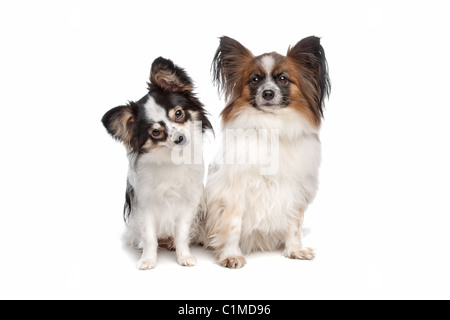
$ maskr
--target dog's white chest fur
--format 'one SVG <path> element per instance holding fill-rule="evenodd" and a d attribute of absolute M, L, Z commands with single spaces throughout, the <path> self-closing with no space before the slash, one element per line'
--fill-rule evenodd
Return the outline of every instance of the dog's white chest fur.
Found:
<path fill-rule="evenodd" d="M 277 110 L 273 113 L 262 112 L 249 107 L 245 113 L 241 114 L 223 129 L 225 136 L 235 130 L 243 130 L 251 137 L 251 130 L 255 130 L 257 139 L 238 139 L 231 145 L 224 136 L 222 148 L 212 166 L 206 189 L 208 211 L 212 222 L 227 219 L 228 211 L 241 212 L 240 218 L 235 214 L 230 214 L 230 219 L 243 219 L 240 235 L 240 246 L 243 253 L 255 250 L 274 250 L 283 244 L 293 218 L 298 216 L 300 210 L 304 210 L 316 194 L 318 170 L 320 163 L 320 145 L 317 129 L 312 128 L 298 113 L 288 109 Z M 214 226 L 209 225 L 211 238 L 218 236 Z M 248 159 L 248 163 L 229 163 L 230 160 L 237 161 Z M 234 208 L 225 208 L 231 203 Z M 212 239 L 211 246 L 217 246 Z M 255 149 L 255 142 L 260 146 Z M 265 150 L 260 150 L 267 143 Z"/>
<path fill-rule="evenodd" d="M 130 217 L 129 225 L 134 237 L 133 242 L 141 247 L 142 234 L 150 218 L 154 225 L 158 238 L 174 237 L 180 225 L 183 216 L 195 214 L 198 205 L 202 196 L 203 190 L 203 165 L 174 165 L 171 163 L 156 163 L 152 161 L 153 154 L 144 155 L 136 169 L 130 167 L 128 175 L 128 180 L 133 187 L 136 193 L 136 207 L 137 211 Z"/>

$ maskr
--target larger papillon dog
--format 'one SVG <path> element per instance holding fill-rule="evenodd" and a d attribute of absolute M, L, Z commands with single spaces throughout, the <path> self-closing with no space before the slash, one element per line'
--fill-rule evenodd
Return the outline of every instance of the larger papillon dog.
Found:
<path fill-rule="evenodd" d="M 284 254 L 287 258 L 310 260 L 315 258 L 313 249 L 302 246 L 302 227 L 305 211 L 315 196 L 318 188 L 318 171 L 321 160 L 321 146 L 319 135 L 323 114 L 324 98 L 329 95 L 330 83 L 326 58 L 319 38 L 312 36 L 299 41 L 295 46 L 289 48 L 286 57 L 274 52 L 256 56 L 239 42 L 228 37 L 222 37 L 212 65 L 214 79 L 225 96 L 227 103 L 221 114 L 223 136 L 217 156 L 211 165 L 205 192 L 205 244 L 214 249 L 220 265 L 229 268 L 242 268 L 246 262 L 243 254 L 258 250 L 271 251 L 284 247 Z"/>
<path fill-rule="evenodd" d="M 147 94 L 141 100 L 113 108 L 103 116 L 102 121 L 109 134 L 124 144 L 127 151 L 129 166 L 124 211 L 129 244 L 143 249 L 142 256 L 138 263 L 138 268 L 142 270 L 153 269 L 156 265 L 158 246 L 175 249 L 179 265 L 192 266 L 196 264 L 196 258 L 191 255 L 189 245 L 194 232 L 204 189 L 203 183 L 204 169 L 202 153 L 203 132 L 212 128 L 202 104 L 193 92 L 194 86 L 192 81 L 185 71 L 170 60 L 160 57 L 153 62 Z"/>

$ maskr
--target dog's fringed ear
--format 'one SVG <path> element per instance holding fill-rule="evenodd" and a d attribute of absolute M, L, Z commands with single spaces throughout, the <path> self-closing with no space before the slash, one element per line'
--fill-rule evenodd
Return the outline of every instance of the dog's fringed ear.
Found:
<path fill-rule="evenodd" d="M 130 147 L 132 133 L 134 129 L 135 115 L 134 104 L 130 103 L 129 105 L 121 106 L 116 107 L 108 111 L 102 118 L 102 122 L 109 134 L 117 140 L 124 142 L 125 146 Z"/>
<path fill-rule="evenodd" d="M 216 52 L 212 65 L 213 80 L 218 87 L 220 92 L 224 94 L 226 99 L 240 95 L 242 90 L 242 86 L 244 82 L 242 77 L 244 76 L 243 71 L 246 67 L 254 58 L 253 53 L 237 41 L 228 37 L 224 36 L 220 38 L 220 44 Z"/>
<path fill-rule="evenodd" d="M 170 60 L 160 57 L 153 62 L 151 69 L 149 88 L 150 88 L 152 84 L 157 86 L 167 91 L 174 92 L 179 92 L 192 91 L 194 88 L 193 82 L 191 79 L 183 69 L 176 65 Z"/>
<path fill-rule="evenodd" d="M 324 98 L 329 95 L 331 86 L 328 71 L 328 66 L 324 50 L 320 42 L 320 38 L 313 36 L 302 39 L 293 47 L 288 49 L 287 57 L 292 59 L 299 69 L 299 76 L 304 93 L 310 105 L 317 117 L 323 117 Z"/>

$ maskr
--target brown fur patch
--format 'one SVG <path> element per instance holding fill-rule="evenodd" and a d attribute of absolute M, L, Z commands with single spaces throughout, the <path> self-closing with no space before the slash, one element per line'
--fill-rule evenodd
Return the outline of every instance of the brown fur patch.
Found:
<path fill-rule="evenodd" d="M 169 70 L 161 70 L 152 77 L 152 82 L 169 91 L 176 92 L 188 91 L 193 90 L 193 85 L 187 82 L 183 82 L 175 73 Z"/>
<path fill-rule="evenodd" d="M 159 57 L 153 63 L 151 69 L 149 88 L 153 85 L 155 85 L 167 91 L 176 92 L 184 92 L 193 90 L 193 84 L 192 80 L 182 68 L 176 65 L 170 60 Z"/>
<path fill-rule="evenodd" d="M 314 110 L 309 104 L 307 98 L 303 94 L 300 87 L 295 84 L 291 84 L 291 103 L 286 107 L 292 109 L 296 111 L 302 115 L 313 127 L 319 127 L 321 123 L 321 117 L 317 110 Z"/>
<path fill-rule="evenodd" d="M 221 114 L 222 124 L 222 126 L 227 123 L 228 123 L 238 116 L 240 111 L 244 110 L 245 108 L 249 108 L 249 98 L 247 98 L 245 94 L 244 96 L 229 103 L 227 105 L 224 109 Z"/>
<path fill-rule="evenodd" d="M 162 248 L 165 248 L 171 251 L 175 251 L 176 249 L 174 242 L 174 238 L 170 237 L 168 238 L 164 238 L 158 239 L 158 246 Z"/>
<path fill-rule="evenodd" d="M 219 85 L 219 90 L 225 94 L 226 101 L 230 98 L 241 96 L 245 81 L 249 74 L 242 73 L 251 67 L 254 57 L 250 50 L 249 50 L 237 41 L 228 37 L 222 37 L 220 40 L 220 44 L 216 52 L 213 62 L 213 74 L 215 83 Z"/>
<path fill-rule="evenodd" d="M 109 124 L 108 130 L 114 133 L 114 137 L 115 136 L 123 142 L 125 146 L 129 146 L 132 134 L 131 133 L 131 129 L 135 120 L 132 108 L 129 106 L 124 106 L 116 115 Z"/>

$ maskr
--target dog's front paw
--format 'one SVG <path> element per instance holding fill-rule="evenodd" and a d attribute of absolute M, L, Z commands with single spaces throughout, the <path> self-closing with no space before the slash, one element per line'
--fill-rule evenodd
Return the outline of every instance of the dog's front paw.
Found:
<path fill-rule="evenodd" d="M 197 263 L 196 259 L 194 256 L 190 255 L 185 255 L 187 256 L 182 256 L 178 257 L 178 263 L 182 266 L 186 266 L 190 267 L 191 266 L 195 266 Z"/>
<path fill-rule="evenodd" d="M 288 248 L 284 251 L 284 255 L 288 258 L 292 259 L 309 260 L 313 260 L 315 257 L 314 249 L 307 247 L 298 246 L 294 246 L 290 248 Z"/>
<path fill-rule="evenodd" d="M 246 262 L 245 258 L 242 256 L 232 256 L 228 257 L 219 262 L 219 265 L 224 267 L 233 269 L 237 269 L 241 268 L 245 266 Z"/>
<path fill-rule="evenodd" d="M 152 259 L 141 259 L 140 261 L 139 259 L 138 266 L 139 270 L 150 270 L 155 268 L 156 266 L 156 261 Z"/>

